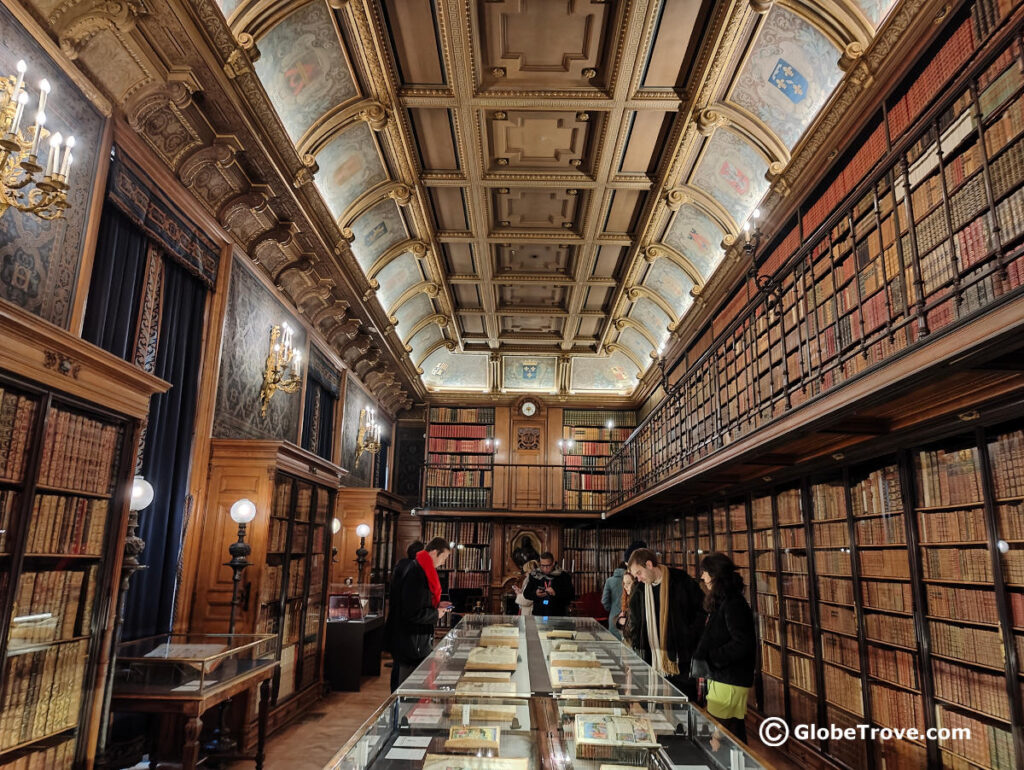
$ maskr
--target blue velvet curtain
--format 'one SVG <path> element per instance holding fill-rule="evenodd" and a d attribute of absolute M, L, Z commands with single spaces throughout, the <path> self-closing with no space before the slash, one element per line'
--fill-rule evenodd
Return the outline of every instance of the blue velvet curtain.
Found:
<path fill-rule="evenodd" d="M 149 567 L 134 576 L 128 595 L 123 639 L 127 640 L 169 631 L 173 620 L 173 610 L 180 562 L 191 449 L 198 392 L 206 289 L 200 281 L 172 260 L 165 258 L 161 322 L 155 375 L 171 383 L 169 391 L 152 398 L 141 472 L 155 490 L 153 503 L 140 513 L 140 535 L 147 544 L 140 560 Z"/>
<path fill-rule="evenodd" d="M 132 360 L 136 325 L 144 287 L 147 248 L 150 242 L 136 225 L 108 202 L 104 207 L 100 227 L 82 333 L 84 339 L 125 360 Z"/>
<path fill-rule="evenodd" d="M 334 417 L 337 399 L 333 393 L 315 376 L 314 369 L 309 367 L 306 386 L 303 416 L 304 428 L 302 440 L 302 447 L 328 460 L 332 460 Z"/>

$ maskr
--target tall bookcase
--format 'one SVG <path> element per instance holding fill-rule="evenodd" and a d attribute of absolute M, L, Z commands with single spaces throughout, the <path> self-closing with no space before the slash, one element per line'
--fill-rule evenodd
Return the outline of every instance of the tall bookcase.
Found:
<path fill-rule="evenodd" d="M 442 537 L 455 545 L 452 554 L 444 566 L 438 570 L 443 589 L 482 588 L 485 596 L 490 585 L 493 563 L 491 552 L 494 528 L 491 521 L 480 519 L 425 519 L 423 530 L 423 543 L 435 537 Z"/>
<path fill-rule="evenodd" d="M 211 442 L 210 474 L 192 630 L 210 633 L 223 633 L 227 628 L 232 590 L 231 570 L 224 566 L 230 545 L 237 537 L 237 528 L 228 515 L 232 503 L 245 496 L 256 504 L 257 515 L 247 530 L 252 566 L 246 569 L 235 631 L 239 633 L 269 633 L 278 635 L 280 668 L 273 685 L 269 726 L 271 730 L 288 721 L 321 695 L 322 650 L 331 544 L 331 524 L 335 514 L 340 469 L 322 458 L 286 442 L 218 439 Z M 248 713 L 248 738 L 254 735 L 255 711 Z M 254 710 L 257 699 L 249 698 Z"/>
<path fill-rule="evenodd" d="M 635 425 L 635 413 L 630 411 L 583 410 L 565 409 L 563 413 L 562 440 L 560 444 L 563 460 L 563 503 L 566 510 L 579 511 L 604 511 L 608 486 L 605 468 L 608 459 L 629 436 Z"/>
<path fill-rule="evenodd" d="M 609 528 L 591 525 L 584 527 L 565 527 L 562 533 L 560 557 L 565 568 L 572 572 L 574 589 L 577 597 L 585 593 L 603 591 L 604 582 L 620 564 L 625 550 L 631 544 L 631 533 L 627 529 Z"/>
<path fill-rule="evenodd" d="M 494 407 L 470 408 L 431 407 L 429 411 L 426 452 L 425 503 L 427 507 L 457 509 L 485 509 L 490 507 L 493 483 L 494 432 L 495 412 Z"/>
<path fill-rule="evenodd" d="M 1022 728 L 1024 641 L 1024 416 L 1011 421 L 920 444 L 909 441 L 899 453 L 795 478 L 783 484 L 711 505 L 713 548 L 729 553 L 746 578 L 747 565 L 753 565 L 754 581 L 747 596 L 753 600 L 760 653 L 755 702 L 759 714 L 785 717 L 792 724 L 872 725 L 881 728 L 970 728 L 972 740 L 949 736 L 887 741 L 813 741 L 805 745 L 848 768 L 926 767 L 1019 767 L 1024 759 Z M 698 505 L 680 516 L 689 537 L 700 540 L 706 509 Z M 668 537 L 679 524 L 669 519 L 660 526 L 648 525 L 643 534 Z M 668 549 L 667 541 L 653 541 L 655 548 Z"/>
<path fill-rule="evenodd" d="M 68 768 L 82 763 L 95 752 L 107 663 L 112 645 L 111 632 L 139 422 L 148 413 L 150 396 L 167 388 L 167 384 L 0 301 L 0 460 L 0 678 L 0 766 Z"/>

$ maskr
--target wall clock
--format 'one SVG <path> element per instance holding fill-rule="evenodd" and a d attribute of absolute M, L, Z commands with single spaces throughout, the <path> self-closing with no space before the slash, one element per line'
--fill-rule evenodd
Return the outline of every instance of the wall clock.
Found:
<path fill-rule="evenodd" d="M 527 417 L 531 417 L 535 415 L 537 411 L 537 404 L 530 400 L 524 400 L 520 406 L 520 410 L 523 416 Z"/>

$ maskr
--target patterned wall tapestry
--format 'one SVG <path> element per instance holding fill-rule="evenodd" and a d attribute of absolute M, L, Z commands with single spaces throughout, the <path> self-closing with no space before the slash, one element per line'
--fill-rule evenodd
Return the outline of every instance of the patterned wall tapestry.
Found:
<path fill-rule="evenodd" d="M 301 408 L 300 394 L 276 392 L 270 401 L 266 416 L 261 418 L 259 397 L 272 325 L 288 322 L 294 331 L 293 344 L 300 350 L 305 350 L 304 332 L 293 316 L 253 274 L 243 260 L 235 259 L 232 266 L 228 305 L 223 333 L 221 361 L 213 435 L 218 438 L 275 439 L 297 442 Z"/>
<path fill-rule="evenodd" d="M 353 377 L 349 375 L 346 382 L 342 429 L 341 450 L 341 466 L 351 474 L 343 482 L 348 486 L 369 486 L 371 482 L 371 473 L 374 458 L 368 453 L 362 453 L 357 462 L 355 455 L 360 414 L 363 409 L 376 408 L 376 404 Z"/>
<path fill-rule="evenodd" d="M 63 328 L 67 328 L 70 318 L 74 290 L 83 253 L 90 209 L 101 149 L 105 118 L 5 8 L 0 4 L 0 73 L 15 73 L 18 59 L 23 59 L 28 66 L 27 83 L 30 99 L 25 111 L 34 115 L 41 79 L 48 79 L 52 89 L 46 106 L 47 128 L 64 136 L 73 135 L 76 141 L 68 198 L 70 205 L 63 218 L 48 222 L 12 209 L 0 216 L 0 297 L 9 301 Z M 23 125 L 31 126 L 31 119 L 24 119 Z"/>

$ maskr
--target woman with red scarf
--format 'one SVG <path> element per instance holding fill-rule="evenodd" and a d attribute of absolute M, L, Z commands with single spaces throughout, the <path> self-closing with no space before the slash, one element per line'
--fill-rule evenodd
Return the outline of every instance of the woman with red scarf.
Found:
<path fill-rule="evenodd" d="M 447 559 L 451 552 L 449 543 L 439 536 L 428 542 L 424 549 L 415 554 L 415 560 L 403 573 L 395 575 L 391 585 L 389 612 L 385 632 L 386 648 L 392 652 L 393 664 L 399 668 L 396 687 L 428 656 L 432 648 L 434 629 L 439 618 L 451 608 L 450 602 L 441 602 L 441 587 L 437 570 Z"/>

